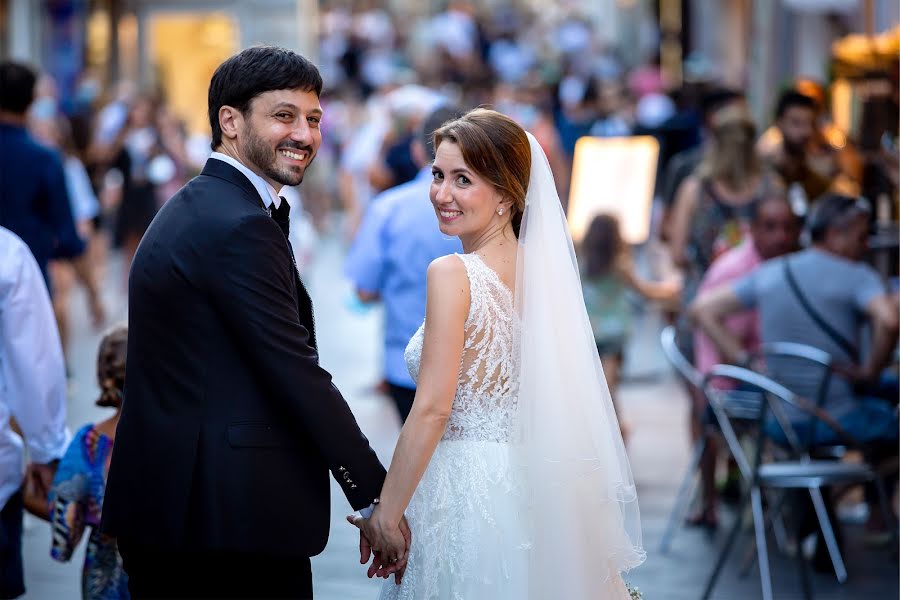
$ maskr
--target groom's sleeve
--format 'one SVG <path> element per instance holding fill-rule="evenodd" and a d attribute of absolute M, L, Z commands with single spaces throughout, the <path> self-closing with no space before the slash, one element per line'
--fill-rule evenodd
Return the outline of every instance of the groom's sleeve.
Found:
<path fill-rule="evenodd" d="M 264 214 L 246 217 L 224 237 L 209 281 L 215 304 L 243 348 L 253 368 L 270 385 L 271 402 L 278 403 L 280 409 L 294 417 L 296 427 L 312 441 L 322 455 L 354 510 L 369 506 L 379 494 L 386 472 L 357 423 L 346 402 L 332 382 L 331 375 L 319 366 L 317 353 L 309 342 L 309 331 L 300 323 L 296 302 L 290 291 L 294 284 L 293 264 L 283 235 L 274 221 Z"/>

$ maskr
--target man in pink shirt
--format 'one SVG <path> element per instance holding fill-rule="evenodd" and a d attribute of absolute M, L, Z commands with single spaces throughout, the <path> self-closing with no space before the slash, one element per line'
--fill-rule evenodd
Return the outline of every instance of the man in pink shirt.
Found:
<path fill-rule="evenodd" d="M 719 257 L 710 267 L 703 278 L 697 294 L 697 299 L 707 292 L 738 280 L 755 270 L 765 261 L 797 250 L 800 227 L 799 219 L 794 215 L 788 200 L 783 195 L 772 195 L 759 200 L 754 209 L 749 236 L 739 245 Z M 689 518 L 691 524 L 714 527 L 717 523 L 716 508 L 715 473 L 717 448 L 714 442 L 709 441 L 701 463 L 703 506 L 698 514 Z M 724 324 L 741 342 L 744 349 L 744 364 L 758 350 L 760 342 L 756 310 L 746 310 L 730 316 Z M 726 362 L 710 339 L 697 328 L 694 335 L 695 353 L 695 366 L 704 376 L 714 365 Z M 703 406 L 694 406 L 694 419 L 702 420 L 707 407 Z"/>
<path fill-rule="evenodd" d="M 800 228 L 799 221 L 792 211 L 788 200 L 781 195 L 760 199 L 755 208 L 749 236 L 741 244 L 725 253 L 714 262 L 704 276 L 698 289 L 697 298 L 708 291 L 737 280 L 755 270 L 762 262 L 788 253 L 797 249 Z M 758 350 L 759 342 L 756 312 L 752 309 L 730 316 L 726 322 L 727 328 L 740 339 L 748 357 Z M 701 330 L 697 329 L 694 336 L 695 348 L 695 367 L 704 375 L 715 365 L 724 362 L 717 348 Z"/>

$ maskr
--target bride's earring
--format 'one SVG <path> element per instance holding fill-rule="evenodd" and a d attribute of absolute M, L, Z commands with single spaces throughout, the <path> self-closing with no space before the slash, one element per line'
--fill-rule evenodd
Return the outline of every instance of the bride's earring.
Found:
<path fill-rule="evenodd" d="M 500 206 L 497 210 L 497 214 L 501 216 L 503 215 L 504 209 L 501 207 Z"/>

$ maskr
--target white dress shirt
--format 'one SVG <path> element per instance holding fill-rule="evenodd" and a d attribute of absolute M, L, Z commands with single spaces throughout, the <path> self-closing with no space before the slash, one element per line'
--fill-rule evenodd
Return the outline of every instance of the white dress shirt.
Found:
<path fill-rule="evenodd" d="M 209 157 L 221 161 L 234 167 L 247 177 L 259 194 L 266 208 L 270 208 L 273 203 L 275 208 L 279 208 L 281 199 L 275 189 L 260 176 L 231 156 L 218 152 L 212 152 Z"/>
<path fill-rule="evenodd" d="M 62 457 L 70 440 L 70 435 L 65 425 L 66 417 L 67 383 L 61 343 L 47 288 L 40 270 L 27 245 L 9 230 L 0 227 L 0 508 L 20 488 L 24 473 L 24 446 L 27 442 L 30 460 L 37 463 L 46 463 Z M 23 433 L 25 441 L 10 428 L 10 416 L 14 417 Z"/>

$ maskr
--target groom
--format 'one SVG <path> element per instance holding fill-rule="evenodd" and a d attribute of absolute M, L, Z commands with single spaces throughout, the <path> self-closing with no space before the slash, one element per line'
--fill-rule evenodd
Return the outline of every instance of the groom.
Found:
<path fill-rule="evenodd" d="M 103 510 L 103 530 L 117 538 L 133 598 L 186 597 L 313 598 L 309 560 L 326 545 L 329 526 L 329 469 L 355 510 L 370 506 L 379 494 L 386 473 L 327 372 L 319 366 L 311 300 L 297 273 L 287 238 L 289 204 L 275 193 L 283 185 L 298 185 L 321 144 L 320 72 L 306 59 L 287 49 L 254 46 L 220 64 L 210 82 L 208 106 L 214 152 L 201 172 L 164 205 L 143 238 L 133 262 L 129 282 L 129 331 L 124 408 L 118 428 Z"/>

